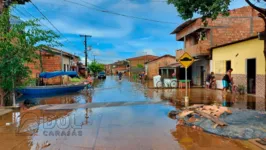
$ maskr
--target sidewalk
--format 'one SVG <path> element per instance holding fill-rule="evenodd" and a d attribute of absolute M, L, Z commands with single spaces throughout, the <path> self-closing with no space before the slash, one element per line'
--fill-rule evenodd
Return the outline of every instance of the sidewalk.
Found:
<path fill-rule="evenodd" d="M 0 108 L 0 116 L 2 116 L 13 111 L 12 109 Z"/>

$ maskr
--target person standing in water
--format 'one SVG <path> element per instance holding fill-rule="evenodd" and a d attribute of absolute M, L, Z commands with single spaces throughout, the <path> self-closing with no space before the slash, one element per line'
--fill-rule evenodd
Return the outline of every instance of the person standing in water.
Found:
<path fill-rule="evenodd" d="M 120 80 L 122 80 L 122 72 L 120 72 L 118 73 L 119 79 Z"/>
<path fill-rule="evenodd" d="M 229 89 L 232 82 L 231 81 L 231 73 L 233 70 L 234 69 L 230 68 L 225 75 L 222 80 L 223 86 L 223 91 L 225 92 Z"/>

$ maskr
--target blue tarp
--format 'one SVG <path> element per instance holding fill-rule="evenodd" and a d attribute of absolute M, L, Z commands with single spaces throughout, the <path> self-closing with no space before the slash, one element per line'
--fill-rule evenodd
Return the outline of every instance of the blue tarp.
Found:
<path fill-rule="evenodd" d="M 76 71 L 65 71 L 67 72 L 61 71 L 56 71 L 54 72 L 44 72 L 40 73 L 39 77 L 42 78 L 53 78 L 54 77 L 66 75 L 72 77 L 73 78 L 74 77 L 78 77 L 78 75 Z"/>

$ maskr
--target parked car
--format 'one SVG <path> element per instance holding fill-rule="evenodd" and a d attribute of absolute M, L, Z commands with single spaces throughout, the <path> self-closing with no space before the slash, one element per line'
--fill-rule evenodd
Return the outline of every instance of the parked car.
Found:
<path fill-rule="evenodd" d="M 105 72 L 102 72 L 98 73 L 98 79 L 106 79 L 106 73 Z"/>

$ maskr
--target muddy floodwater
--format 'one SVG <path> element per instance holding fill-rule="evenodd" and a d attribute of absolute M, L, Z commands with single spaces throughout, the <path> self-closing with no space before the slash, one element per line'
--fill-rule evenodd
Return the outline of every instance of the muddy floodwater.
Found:
<path fill-rule="evenodd" d="M 176 150 L 181 149 L 202 150 L 231 149 L 229 150 L 256 149 L 260 149 L 247 141 L 237 140 L 214 135 L 198 130 L 183 126 L 176 126 L 176 121 L 168 117 L 168 112 L 184 106 L 181 100 L 184 95 L 184 90 L 178 90 L 174 89 L 164 90 L 148 89 L 149 85 L 144 85 L 140 83 L 132 82 L 125 77 L 122 81 L 118 81 L 117 77 L 107 77 L 106 80 L 96 81 L 95 89 L 89 92 L 83 92 L 39 98 L 20 98 L 21 108 L 17 110 L 0 117 L 0 149 L 7 150 L 41 149 L 62 150 Z M 194 89 L 189 91 L 191 99 L 190 104 L 203 104 L 221 103 L 233 107 L 265 111 L 265 100 L 246 96 L 235 97 L 229 94 L 226 99 L 222 97 L 220 91 L 207 90 L 201 89 Z M 76 103 L 83 104 L 90 103 L 129 102 L 127 106 L 120 105 L 109 107 L 102 105 L 101 107 L 87 108 L 79 108 L 71 110 L 39 110 L 34 107 L 30 108 L 22 105 L 23 99 L 27 99 L 32 106 L 37 105 L 64 104 L 69 104 Z M 163 103 L 155 104 L 144 104 L 148 101 L 160 101 Z M 138 102 L 136 106 L 134 102 Z"/>

